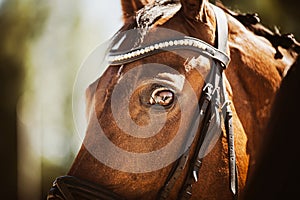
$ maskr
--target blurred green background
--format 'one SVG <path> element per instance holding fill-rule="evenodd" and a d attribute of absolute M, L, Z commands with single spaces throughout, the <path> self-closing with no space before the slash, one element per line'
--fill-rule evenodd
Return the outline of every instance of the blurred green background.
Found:
<path fill-rule="evenodd" d="M 56 0 L 47 1 L 39 0 L 0 0 L 0 135 L 0 199 L 20 199 L 29 200 L 44 199 L 55 177 L 65 174 L 70 166 L 80 146 L 80 141 L 75 131 L 72 113 L 72 89 L 77 70 L 84 59 L 97 45 L 110 38 L 122 26 L 120 0 L 101 1 L 97 0 L 66 0 L 62 1 Z M 299 10 L 300 2 L 295 0 L 222 0 L 224 4 L 231 9 L 250 13 L 255 12 L 259 14 L 264 25 L 272 30 L 276 25 L 282 33 L 294 33 L 296 38 L 300 38 L 299 18 L 300 14 Z"/>

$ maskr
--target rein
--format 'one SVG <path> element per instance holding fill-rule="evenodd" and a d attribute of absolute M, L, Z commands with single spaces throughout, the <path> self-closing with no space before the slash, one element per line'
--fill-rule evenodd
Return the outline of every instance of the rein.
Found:
<path fill-rule="evenodd" d="M 188 48 L 213 58 L 213 62 L 199 101 L 200 112 L 194 114 L 194 119 L 199 119 L 201 126 L 199 135 L 196 141 L 196 147 L 190 158 L 191 147 L 176 161 L 164 185 L 158 194 L 157 199 L 163 200 L 168 198 L 171 191 L 177 180 L 186 167 L 188 159 L 191 161 L 183 184 L 179 192 L 178 200 L 186 200 L 191 198 L 192 194 L 192 185 L 198 181 L 198 177 L 202 164 L 201 148 L 206 147 L 203 142 L 207 135 L 210 124 L 214 122 L 220 125 L 222 115 L 224 120 L 227 138 L 229 161 L 229 189 L 232 194 L 234 200 L 238 198 L 238 180 L 235 151 L 234 148 L 234 136 L 232 122 L 232 113 L 228 96 L 225 86 L 225 76 L 223 72 L 229 64 L 230 59 L 225 52 L 227 51 L 228 30 L 227 19 L 222 9 L 212 5 L 217 22 L 217 35 L 216 40 L 218 49 L 196 38 L 188 37 L 177 38 L 167 41 L 163 41 L 144 47 L 134 49 L 127 52 L 110 52 L 108 58 L 112 66 L 126 64 L 157 53 L 164 51 L 183 48 Z M 93 183 L 81 180 L 75 177 L 69 176 L 63 176 L 57 178 L 54 182 L 52 187 L 48 195 L 47 200 L 58 199 L 67 199 L 69 200 L 78 199 L 74 197 L 79 197 L 87 199 L 96 199 L 113 200 L 125 199 L 107 189 Z M 190 127 L 191 130 L 196 127 Z"/>

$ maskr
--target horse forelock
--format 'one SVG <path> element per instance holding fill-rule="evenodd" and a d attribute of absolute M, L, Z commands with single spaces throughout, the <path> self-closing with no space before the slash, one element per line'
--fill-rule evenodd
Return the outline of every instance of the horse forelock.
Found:
<path fill-rule="evenodd" d="M 179 10 L 181 6 L 180 2 L 167 0 L 168 1 L 156 1 L 152 4 L 149 4 L 137 12 L 136 17 L 137 24 L 138 28 L 149 28 L 153 25 L 157 24 L 161 25 L 162 24 L 173 16 Z"/>
<path fill-rule="evenodd" d="M 137 34 L 135 38 L 134 46 L 137 46 L 144 42 L 144 38 L 148 35 L 149 32 L 157 31 L 157 27 L 161 31 L 162 29 L 174 31 L 187 36 L 191 36 L 202 40 L 210 44 L 214 45 L 215 35 L 215 30 L 216 26 L 215 21 L 215 17 L 211 8 L 207 1 L 203 1 L 201 18 L 189 19 L 183 10 L 182 2 L 178 0 L 163 0 L 161 1 L 153 1 L 147 4 L 136 12 L 135 15 L 125 22 L 124 26 L 120 29 L 119 33 L 134 30 Z M 164 33 L 160 32 L 158 40 L 169 39 L 174 35 L 170 34 L 168 35 L 167 31 L 163 31 Z M 119 42 L 119 38 L 116 38 L 115 43 Z M 149 40 L 148 43 L 152 43 Z M 199 13 L 200 16 L 200 10 Z"/>

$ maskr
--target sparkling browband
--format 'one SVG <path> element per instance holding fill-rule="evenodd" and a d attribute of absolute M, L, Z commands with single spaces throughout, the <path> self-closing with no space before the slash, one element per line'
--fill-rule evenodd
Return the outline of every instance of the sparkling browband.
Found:
<path fill-rule="evenodd" d="M 190 37 L 183 37 L 183 38 L 166 41 L 159 42 L 154 44 L 143 47 L 138 48 L 125 52 L 110 52 L 107 58 L 109 63 L 112 65 L 120 65 L 132 62 L 151 55 L 164 51 L 184 48 L 185 49 L 191 49 L 195 51 L 199 51 L 204 54 L 206 54 L 211 57 L 219 61 L 223 64 L 224 68 L 226 68 L 231 59 L 223 52 L 210 45 L 203 41 L 196 38 Z"/>

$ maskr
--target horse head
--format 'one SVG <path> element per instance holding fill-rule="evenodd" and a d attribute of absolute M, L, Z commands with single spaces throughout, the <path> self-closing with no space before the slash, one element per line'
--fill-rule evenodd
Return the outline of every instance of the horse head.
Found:
<path fill-rule="evenodd" d="M 256 146 L 263 137 L 261 133 L 269 116 L 269 111 L 275 94 L 286 71 L 293 62 L 294 58 L 289 48 L 280 48 L 282 59 L 274 58 L 278 51 L 269 38 L 258 35 L 255 31 L 261 30 L 258 22 L 247 24 L 250 20 L 245 19 L 246 15 L 239 15 L 225 8 L 216 7 L 206 0 L 177 0 L 145 1 L 132 0 L 122 2 L 124 25 L 112 39 L 106 49 L 104 58 L 108 66 L 100 77 L 92 82 L 86 90 L 87 115 L 87 127 L 81 148 L 70 169 L 67 176 L 58 178 L 47 199 L 63 198 L 67 199 L 86 198 L 119 199 L 184 199 L 191 198 L 230 199 L 243 190 L 249 171 L 255 163 Z M 274 36 L 265 29 L 259 32 Z"/>

